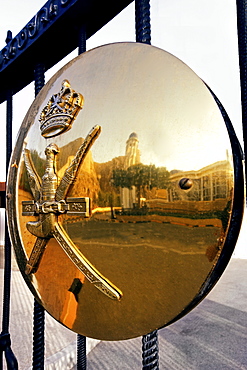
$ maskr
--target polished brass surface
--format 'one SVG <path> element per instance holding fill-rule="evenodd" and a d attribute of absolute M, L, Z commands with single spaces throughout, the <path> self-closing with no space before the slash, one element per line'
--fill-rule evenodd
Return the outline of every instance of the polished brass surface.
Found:
<path fill-rule="evenodd" d="M 18 263 L 24 278 L 37 299 L 54 318 L 73 330 L 86 336 L 108 340 L 125 339 L 145 334 L 172 321 L 200 296 L 222 253 L 231 219 L 234 183 L 234 169 L 230 142 L 223 118 L 209 90 L 194 72 L 179 60 L 163 50 L 147 45 L 132 43 L 120 43 L 96 48 L 77 57 L 56 73 L 40 92 L 25 117 L 13 155 L 9 173 L 9 192 L 16 183 L 8 204 L 8 221 Z M 53 104 L 63 81 L 68 81 L 77 94 L 84 97 L 84 105 L 68 130 L 55 129 L 57 120 L 52 117 L 51 129 L 41 136 L 39 121 L 52 97 Z M 97 141 L 92 140 L 92 133 L 96 130 Z"/>

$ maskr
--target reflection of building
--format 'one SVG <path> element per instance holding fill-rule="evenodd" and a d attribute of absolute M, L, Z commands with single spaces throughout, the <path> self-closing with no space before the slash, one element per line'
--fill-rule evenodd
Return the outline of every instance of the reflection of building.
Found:
<path fill-rule="evenodd" d="M 219 161 L 205 167 L 197 171 L 171 171 L 170 177 L 169 202 L 185 200 L 194 201 L 214 201 L 218 199 L 225 199 L 229 197 L 233 185 L 232 182 L 232 168 L 231 163 L 227 160 Z M 182 190 L 179 186 L 179 180 L 183 178 L 188 178 L 192 180 L 193 184 L 192 188 L 188 191 Z"/>
<path fill-rule="evenodd" d="M 194 223 L 196 219 L 219 219 L 225 229 L 225 221 L 229 220 L 230 202 L 232 200 L 233 178 L 233 170 L 230 160 L 219 161 L 195 171 L 188 171 L 172 170 L 170 173 L 168 189 L 168 199 L 163 199 L 159 198 L 146 200 L 149 209 L 149 213 L 158 213 L 159 215 L 177 217 L 187 223 L 190 218 Z M 182 189 L 179 185 L 181 179 L 190 179 L 192 183 L 192 187 L 188 189 Z M 216 225 L 215 220 L 213 225 Z"/>
<path fill-rule="evenodd" d="M 137 134 L 134 132 L 132 133 L 131 133 L 126 143 L 126 147 L 124 163 L 124 169 L 127 169 L 126 170 L 131 166 L 140 163 L 140 157 L 139 142 Z M 133 208 L 136 203 L 136 190 L 135 186 L 132 186 L 132 189 L 125 188 L 121 188 L 121 204 L 123 208 Z"/>
<path fill-rule="evenodd" d="M 126 169 L 131 166 L 136 164 L 140 163 L 140 151 L 138 146 L 139 142 L 137 134 L 134 132 L 130 134 L 129 138 L 126 143 L 125 161 L 124 165 L 124 169 Z"/>

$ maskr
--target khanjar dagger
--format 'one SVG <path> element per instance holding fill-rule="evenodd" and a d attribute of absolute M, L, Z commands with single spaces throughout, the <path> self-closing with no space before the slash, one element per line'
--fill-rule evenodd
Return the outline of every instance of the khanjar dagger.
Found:
<path fill-rule="evenodd" d="M 28 176 L 29 183 L 34 200 L 32 201 L 23 201 L 23 215 L 36 215 L 39 217 L 38 221 L 33 221 L 27 222 L 26 226 L 29 232 L 37 237 L 29 258 L 27 262 L 25 271 L 28 275 L 36 272 L 38 268 L 47 244 L 50 238 L 54 237 L 66 254 L 75 265 L 94 286 L 111 299 L 120 300 L 122 293 L 119 289 L 100 273 L 86 258 L 69 237 L 63 227 L 58 221 L 58 215 L 67 212 L 73 213 L 73 208 L 77 202 L 77 209 L 83 208 L 83 215 L 89 214 L 87 207 L 89 202 L 87 198 L 66 198 L 69 189 L 76 177 L 79 167 L 83 162 L 89 150 L 101 132 L 101 127 L 97 125 L 93 127 L 82 144 L 79 148 L 72 162 L 65 172 L 59 184 L 56 172 L 56 156 L 60 149 L 53 143 L 48 145 L 45 150 L 46 158 L 46 170 L 41 180 L 32 161 L 29 150 L 24 149 L 24 160 Z M 86 203 L 86 208 L 81 206 Z"/>

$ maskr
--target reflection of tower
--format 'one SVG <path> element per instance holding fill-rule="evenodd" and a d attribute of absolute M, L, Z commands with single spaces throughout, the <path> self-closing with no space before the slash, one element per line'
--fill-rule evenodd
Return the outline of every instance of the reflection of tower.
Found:
<path fill-rule="evenodd" d="M 126 170 L 131 166 L 140 163 L 140 151 L 138 146 L 139 142 L 137 134 L 134 132 L 132 133 L 131 133 L 126 143 L 126 147 L 124 165 L 124 169 Z M 136 202 L 136 187 L 134 186 L 133 185 L 131 189 L 126 188 L 122 188 L 121 191 L 121 199 L 122 207 L 126 209 L 127 208 L 132 208 L 135 206 Z"/>
<path fill-rule="evenodd" d="M 140 151 L 138 147 L 138 144 L 139 142 L 137 134 L 134 132 L 130 134 L 129 138 L 126 143 L 125 162 L 124 164 L 126 169 L 132 165 L 134 165 L 140 163 Z"/>

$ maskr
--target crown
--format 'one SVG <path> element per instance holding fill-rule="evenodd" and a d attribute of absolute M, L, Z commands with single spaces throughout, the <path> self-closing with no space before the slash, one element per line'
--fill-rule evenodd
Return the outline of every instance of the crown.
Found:
<path fill-rule="evenodd" d="M 61 89 L 58 93 L 53 95 L 48 102 L 42 111 L 39 119 L 40 125 L 41 134 L 46 138 L 54 137 L 70 129 L 76 117 L 83 106 L 83 102 L 84 100 L 82 95 L 71 88 L 68 80 L 64 80 L 62 83 Z"/>

